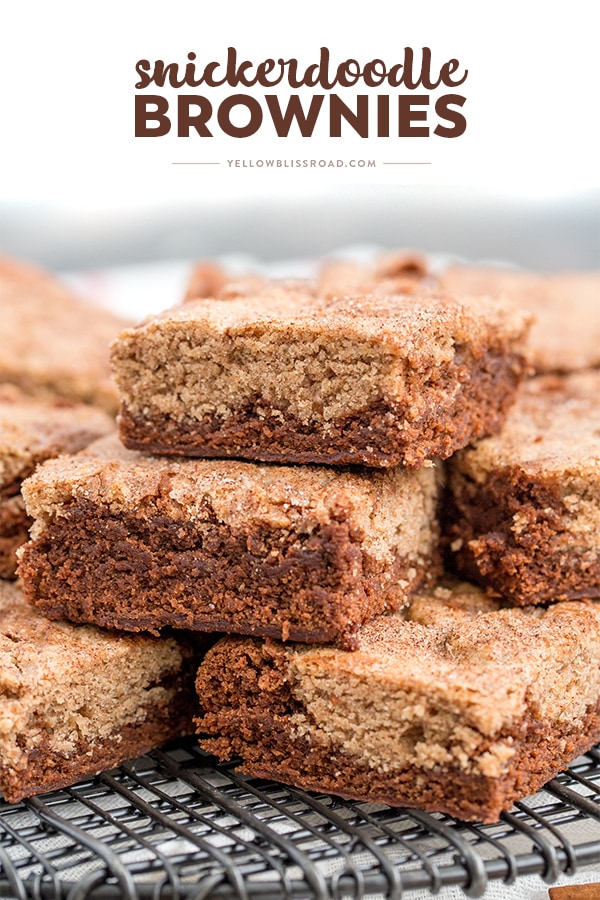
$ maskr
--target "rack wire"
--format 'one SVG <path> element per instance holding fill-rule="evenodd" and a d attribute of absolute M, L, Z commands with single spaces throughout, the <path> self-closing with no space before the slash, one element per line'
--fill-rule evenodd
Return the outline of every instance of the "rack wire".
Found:
<path fill-rule="evenodd" d="M 233 765 L 219 766 L 191 740 L 182 741 L 69 788 L 11 805 L 0 803 L 0 897 L 69 900 L 105 898 L 163 900 L 202 900 L 206 898 L 362 898 L 382 895 L 397 900 L 422 887 L 437 892 L 443 885 L 460 885 L 469 897 L 481 896 L 490 880 L 501 879 L 510 884 L 521 875 L 536 873 L 549 882 L 582 866 L 600 863 L 600 744 L 534 796 L 505 813 L 497 825 L 470 825 L 444 815 L 345 800 L 239 775 Z"/>

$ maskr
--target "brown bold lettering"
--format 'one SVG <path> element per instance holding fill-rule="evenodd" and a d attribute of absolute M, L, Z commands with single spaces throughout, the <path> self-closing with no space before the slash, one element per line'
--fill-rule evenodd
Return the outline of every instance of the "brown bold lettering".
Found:
<path fill-rule="evenodd" d="M 332 94 L 330 97 L 330 137 L 341 137 L 341 121 L 342 116 L 360 136 L 364 138 L 368 137 L 369 122 L 368 113 L 368 95 L 357 95 L 357 108 L 356 113 L 343 103 L 337 94 Z"/>
<path fill-rule="evenodd" d="M 399 128 L 398 133 L 400 137 L 429 137 L 429 127 L 420 127 L 411 125 L 413 121 L 422 121 L 427 119 L 427 110 L 413 110 L 414 105 L 428 106 L 429 102 L 429 95 L 401 95 L 398 97 L 399 105 Z"/>
<path fill-rule="evenodd" d="M 277 95 L 265 95 L 266 102 L 270 112 L 276 132 L 279 137 L 287 137 L 293 121 L 296 120 L 302 137 L 311 137 L 323 102 L 324 95 L 318 94 L 312 97 L 307 113 L 305 114 L 299 95 L 292 95 L 289 99 L 284 113 Z"/>
<path fill-rule="evenodd" d="M 257 132 L 262 124 L 263 116 L 262 109 L 259 102 L 251 96 L 240 94 L 235 94 L 227 98 L 220 104 L 217 115 L 218 122 L 221 129 L 229 136 L 239 138 L 243 138 L 251 136 Z M 246 126 L 236 126 L 232 124 L 230 117 L 232 111 L 235 106 L 245 106 L 250 112 L 250 120 Z"/>
<path fill-rule="evenodd" d="M 206 125 L 212 114 L 212 106 L 208 98 L 198 95 L 185 95 L 178 95 L 178 137 L 189 137 L 190 128 L 194 127 L 200 137 L 212 137 L 212 134 Z M 191 115 L 191 106 L 196 106 L 200 110 L 195 115 Z"/>
<path fill-rule="evenodd" d="M 152 137 L 163 136 L 169 133 L 172 124 L 166 115 L 169 107 L 167 99 L 159 95 L 146 96 L 144 95 L 135 95 L 135 137 Z M 152 128 L 148 126 L 148 120 L 155 121 L 159 124 Z M 157 109 L 149 111 L 148 107 L 152 103 Z"/>
<path fill-rule="evenodd" d="M 434 134 L 442 137 L 453 138 L 461 136 L 466 130 L 467 125 L 466 118 L 459 112 L 450 108 L 450 104 L 462 107 L 467 99 L 461 95 L 449 94 L 441 97 L 436 101 L 435 108 L 436 113 L 443 119 L 445 119 L 453 124 L 454 128 L 449 128 L 438 124 L 434 130 Z"/>

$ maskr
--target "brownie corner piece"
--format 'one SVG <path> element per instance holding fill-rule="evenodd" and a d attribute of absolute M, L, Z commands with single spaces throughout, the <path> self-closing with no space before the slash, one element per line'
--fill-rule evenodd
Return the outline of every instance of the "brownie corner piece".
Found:
<path fill-rule="evenodd" d="M 453 565 L 467 578 L 478 581 L 513 603 L 527 605 L 571 599 L 600 597 L 600 371 L 590 370 L 563 376 L 550 375 L 538 376 L 523 385 L 501 433 L 457 453 L 448 463 L 448 493 L 444 529 Z"/>
<path fill-rule="evenodd" d="M 120 433 L 129 448 L 170 455 L 247 458 L 265 461 L 387 467 L 402 464 L 415 469 L 437 458 L 445 458 L 474 439 L 498 430 L 527 366 L 525 344 L 528 318 L 498 300 L 453 298 L 426 291 L 391 297 L 378 293 L 347 297 L 321 296 L 312 288 L 272 286 L 259 294 L 188 302 L 125 332 L 113 346 L 113 369 L 121 398 Z"/>
<path fill-rule="evenodd" d="M 439 571 L 437 507 L 439 491 L 438 469 L 373 471 L 267 465 L 229 460 L 186 460 L 150 457 L 125 449 L 114 436 L 95 443 L 81 454 L 46 463 L 22 486 L 28 511 L 35 520 L 31 541 L 23 548 L 19 570 L 27 598 L 47 614 L 119 628 L 157 630 L 166 625 L 202 630 L 243 632 L 308 641 L 349 640 L 357 626 L 381 611 L 401 607 L 421 584 L 429 582 Z"/>
<path fill-rule="evenodd" d="M 193 678 L 200 654 L 183 638 L 116 634 L 85 625 L 49 621 L 25 602 L 18 583 L 0 581 L 0 791 L 10 804 L 32 795 L 65 787 L 192 731 Z"/>
<path fill-rule="evenodd" d="M 196 723 L 202 746 L 222 759 L 241 758 L 240 770 L 248 774 L 360 800 L 448 813 L 460 819 L 493 822 L 516 801 L 537 790 L 600 738 L 600 613 L 597 605 L 575 601 L 560 603 L 548 609 L 505 609 L 474 586 L 460 583 L 417 595 L 406 612 L 381 616 L 359 630 L 355 652 L 336 647 L 288 645 L 239 637 L 224 637 L 209 651 L 200 666 L 196 683 L 202 711 Z M 576 653 L 579 666 L 570 666 Z"/>

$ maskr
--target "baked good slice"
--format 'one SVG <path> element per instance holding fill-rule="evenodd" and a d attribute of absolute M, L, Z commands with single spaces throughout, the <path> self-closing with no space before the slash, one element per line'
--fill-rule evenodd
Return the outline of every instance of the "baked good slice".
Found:
<path fill-rule="evenodd" d="M 28 796 L 60 788 L 148 751 L 166 741 L 190 732 L 193 688 L 193 656 L 191 648 L 181 639 L 109 633 L 96 628 L 48 621 L 24 601 L 18 584 L 0 581 L 0 791 L 9 803 Z"/>
<path fill-rule="evenodd" d="M 593 370 L 562 376 L 538 376 L 521 386 L 516 404 L 509 413 L 502 432 L 456 454 L 448 464 L 449 501 L 445 528 L 454 565 L 466 576 L 481 583 L 517 605 L 548 603 L 556 600 L 600 597 L 600 370 Z"/>
<path fill-rule="evenodd" d="M 235 273 L 218 264 L 208 260 L 197 262 L 191 270 L 183 302 L 202 298 L 229 299 L 272 292 L 275 286 L 326 297 L 363 295 L 379 291 L 386 296 L 409 293 L 429 287 L 434 287 L 436 283 L 427 257 L 412 251 L 395 251 L 379 255 L 369 266 L 342 259 L 334 259 L 325 261 L 312 279 L 299 280 L 285 279 L 273 281 L 255 271 Z"/>
<path fill-rule="evenodd" d="M 114 421 L 99 409 L 65 400 L 42 401 L 29 398 L 11 385 L 0 385 L 0 578 L 14 577 L 16 566 L 16 550 L 27 538 L 31 520 L 26 514 L 20 489 L 23 479 L 32 473 L 39 463 L 49 458 L 78 451 L 97 438 L 114 430 Z"/>
<path fill-rule="evenodd" d="M 229 636 L 220 640 L 205 656 L 196 679 L 203 712 L 196 722 L 202 746 L 222 759 L 241 757 L 242 772 L 347 797 L 448 813 L 463 819 L 493 822 L 518 799 L 532 793 L 600 738 L 600 610 L 597 604 L 573 601 L 542 608 L 503 608 L 474 586 L 455 582 L 414 598 L 407 612 L 382 616 L 360 629 L 355 653 L 331 646 L 305 646 Z"/>
<path fill-rule="evenodd" d="M 209 631 L 252 633 L 307 641 L 350 640 L 357 626 L 383 610 L 400 608 L 420 585 L 435 576 L 439 568 L 437 511 L 438 479 L 436 470 L 348 471 L 314 467 L 270 466 L 226 460 L 177 460 L 147 457 L 124 448 L 114 436 L 96 442 L 80 454 L 46 462 L 23 486 L 27 510 L 35 520 L 31 542 L 23 548 L 19 569 L 27 598 L 47 615 L 124 629 L 157 631 L 166 625 Z"/>
<path fill-rule="evenodd" d="M 458 294 L 489 295 L 501 295 L 509 298 L 517 305 L 533 314 L 535 319 L 530 336 L 532 365 L 538 373 L 563 373 L 600 365 L 600 271 L 570 271 L 555 273 L 544 273 L 489 267 L 451 266 L 441 277 L 441 288 Z"/>
<path fill-rule="evenodd" d="M 160 454 L 208 457 L 233 457 L 278 462 L 337 464 L 359 463 L 379 468 L 402 463 L 414 469 L 449 455 L 472 440 L 498 430 L 526 368 L 525 349 L 527 317 L 498 300 L 460 300 L 426 291 L 394 296 L 372 295 L 333 297 L 274 283 L 269 291 L 222 300 L 190 301 L 123 332 L 112 348 L 113 369 L 121 397 L 120 434 L 127 447 Z"/>
<path fill-rule="evenodd" d="M 109 344 L 128 323 L 109 312 L 80 300 L 65 285 L 48 273 L 19 262 L 0 257 L 0 381 L 14 384 L 30 394 L 43 398 L 59 396 L 99 406 L 112 413 L 116 412 L 116 392 L 110 376 Z"/>

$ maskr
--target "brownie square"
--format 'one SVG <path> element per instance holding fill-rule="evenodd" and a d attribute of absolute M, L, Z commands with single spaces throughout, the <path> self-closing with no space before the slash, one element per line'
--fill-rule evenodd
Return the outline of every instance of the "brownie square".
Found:
<path fill-rule="evenodd" d="M 524 356 L 527 317 L 495 299 L 461 300 L 424 291 L 394 296 L 372 295 L 337 297 L 316 294 L 311 286 L 296 289 L 274 283 L 268 291 L 221 300 L 192 300 L 122 333 L 112 349 L 113 369 L 121 397 L 120 434 L 127 447 L 161 454 L 206 457 L 232 457 L 277 462 L 421 467 L 437 457 L 445 458 L 470 441 L 499 430 L 527 364 Z"/>
<path fill-rule="evenodd" d="M 128 323 L 110 312 L 83 302 L 65 285 L 48 273 L 19 262 L 0 257 L 0 382 L 12 383 L 30 394 L 44 398 L 59 396 L 100 406 L 112 414 L 116 412 L 116 391 L 110 375 L 109 344 Z"/>
<path fill-rule="evenodd" d="M 501 433 L 460 452 L 448 462 L 449 501 L 445 528 L 453 562 L 462 574 L 487 586 L 515 604 L 523 605 L 600 596 L 600 371 L 592 370 L 564 376 L 538 376 L 523 385 Z"/>
<path fill-rule="evenodd" d="M 124 629 L 157 631 L 165 625 L 201 630 L 249 633 L 306 641 L 351 640 L 358 625 L 384 610 L 401 608 L 411 593 L 439 571 L 437 508 L 439 479 L 436 470 L 348 471 L 315 467 L 290 467 L 222 460 L 180 460 L 147 457 L 124 448 L 114 436 L 94 443 L 79 455 L 48 461 L 22 486 L 28 513 L 35 519 L 31 542 L 23 548 L 19 570 L 27 599 L 48 615 Z"/>
<path fill-rule="evenodd" d="M 356 799 L 443 812 L 468 820 L 496 821 L 502 811 L 539 788 L 600 738 L 600 610 L 597 604 L 574 601 L 555 604 L 546 610 L 505 608 L 472 585 L 452 583 L 417 596 L 406 611 L 380 616 L 359 630 L 355 652 L 332 646 L 305 646 L 229 636 L 219 641 L 203 659 L 196 682 L 203 713 L 196 722 L 202 746 L 222 759 L 241 757 L 241 770 L 248 774 Z"/>
<path fill-rule="evenodd" d="M 102 631 L 97 628 L 47 620 L 24 601 L 18 584 L 0 581 L 0 791 L 11 804 L 34 794 L 61 788 L 141 754 L 191 730 L 194 654 L 187 642 L 170 637 L 159 639 L 144 635 L 123 635 Z"/>
<path fill-rule="evenodd" d="M 544 273 L 488 267 L 451 266 L 440 278 L 441 287 L 451 292 L 479 295 L 484 294 L 507 297 L 522 309 L 529 311 L 535 318 L 530 337 L 532 365 L 537 373 L 566 373 L 600 365 L 600 271 Z"/>

